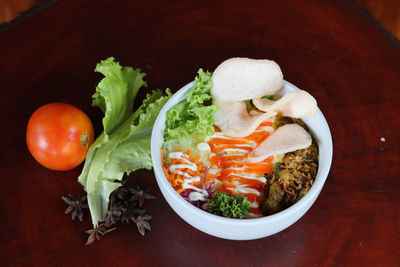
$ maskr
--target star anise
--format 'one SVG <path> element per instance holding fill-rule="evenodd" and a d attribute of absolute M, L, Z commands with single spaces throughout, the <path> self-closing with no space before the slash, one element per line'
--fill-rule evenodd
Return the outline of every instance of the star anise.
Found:
<path fill-rule="evenodd" d="M 136 224 L 139 232 L 143 237 L 145 234 L 145 230 L 151 231 L 151 227 L 148 221 L 152 218 L 150 215 L 139 215 L 133 220 Z"/>
<path fill-rule="evenodd" d="M 120 220 L 123 223 L 129 223 L 129 219 L 134 220 L 136 215 L 144 215 L 146 211 L 138 208 L 138 203 L 136 200 L 132 199 L 132 195 L 129 189 L 125 188 L 127 191 L 120 189 L 123 187 L 120 187 L 111 194 L 110 197 L 109 207 L 107 213 L 105 221 L 106 227 L 110 226 Z M 120 192 L 124 198 L 120 198 L 117 193 Z"/>
<path fill-rule="evenodd" d="M 83 221 L 83 210 L 81 209 L 87 209 L 88 207 L 87 203 L 86 202 L 86 196 L 82 197 L 81 198 L 78 194 L 76 198 L 69 194 L 69 196 L 67 197 L 62 196 L 62 199 L 70 206 L 65 210 L 65 214 L 72 212 L 72 220 L 74 220 L 76 216 L 80 221 Z"/>
<path fill-rule="evenodd" d="M 150 199 L 154 199 L 155 197 L 149 194 L 149 190 L 144 190 L 137 186 L 137 189 L 131 188 L 129 188 L 129 192 L 130 191 L 132 195 L 130 201 L 137 201 L 139 205 L 140 209 L 143 205 L 144 201 Z"/>
<path fill-rule="evenodd" d="M 105 226 L 108 227 L 109 227 L 119 221 L 122 214 L 126 210 L 123 206 L 118 204 L 118 203 L 113 204 L 115 205 L 109 205 L 109 208 L 106 215 L 105 222 Z"/>
<path fill-rule="evenodd" d="M 116 192 L 117 196 L 120 200 L 125 200 L 129 194 L 130 193 L 128 189 L 129 188 L 127 188 L 123 186 L 119 186 L 121 187 L 117 188 Z"/>
<path fill-rule="evenodd" d="M 87 231 L 90 235 L 87 242 L 88 245 L 115 228 L 110 229 L 110 227 L 118 222 L 127 223 L 131 220 L 134 221 L 137 226 L 138 230 L 141 235 L 144 235 L 146 231 L 150 231 L 151 229 L 149 221 L 152 217 L 146 214 L 146 210 L 141 208 L 146 200 L 155 198 L 151 195 L 150 195 L 148 190 L 143 190 L 138 186 L 136 188 L 127 187 L 126 183 L 125 183 L 113 191 L 110 195 L 108 208 L 104 223 L 100 224 L 97 228 Z"/>
<path fill-rule="evenodd" d="M 132 202 L 128 209 L 128 210 L 126 214 L 127 219 L 126 220 L 127 224 L 128 223 L 130 218 L 133 221 L 135 221 L 136 217 L 140 215 L 144 215 L 146 212 L 146 210 L 145 209 L 141 209 L 137 208 L 137 202 Z"/>
<path fill-rule="evenodd" d="M 93 229 L 89 230 L 86 231 L 87 234 L 89 234 L 89 236 L 85 245 L 89 245 L 93 243 L 96 239 L 98 240 L 103 236 L 108 233 L 116 229 L 115 227 L 113 228 L 106 228 L 104 224 L 99 224 L 98 226 Z"/>
<path fill-rule="evenodd" d="M 137 205 L 137 203 L 135 202 L 130 202 L 132 203 L 126 202 L 125 201 L 125 206 L 127 207 L 125 211 L 121 214 L 121 222 L 124 223 L 129 223 L 129 221 L 132 211 Z"/>

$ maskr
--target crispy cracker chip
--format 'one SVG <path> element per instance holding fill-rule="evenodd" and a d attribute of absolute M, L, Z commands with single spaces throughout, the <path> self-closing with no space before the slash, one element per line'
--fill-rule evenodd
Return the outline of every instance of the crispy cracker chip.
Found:
<path fill-rule="evenodd" d="M 244 137 L 250 135 L 258 126 L 262 122 L 271 117 L 275 115 L 275 113 L 264 113 L 258 112 L 257 114 L 251 115 L 247 112 L 246 105 L 244 101 L 237 101 L 233 102 L 220 102 L 218 110 L 214 112 L 214 117 L 215 123 L 221 130 L 225 134 L 229 136 L 236 137 Z"/>
<path fill-rule="evenodd" d="M 283 86 L 283 75 L 278 64 L 271 60 L 259 59 L 237 58 L 231 58 L 221 63 L 215 70 L 212 77 L 212 83 L 211 94 L 215 102 L 247 100 L 273 94 Z"/>
<path fill-rule="evenodd" d="M 286 125 L 279 127 L 276 131 L 257 147 L 252 151 L 249 154 L 248 160 L 251 162 L 260 162 L 273 155 L 282 154 L 309 147 L 312 143 L 312 139 L 305 129 L 297 124 L 286 124 Z"/>
<path fill-rule="evenodd" d="M 273 101 L 268 99 L 258 98 L 252 100 L 254 105 L 260 110 L 266 112 L 281 112 L 283 116 L 286 116 L 294 118 L 305 118 L 314 116 L 317 110 L 317 103 L 314 97 L 307 92 L 303 90 L 296 90 L 286 94 L 277 101 Z"/>

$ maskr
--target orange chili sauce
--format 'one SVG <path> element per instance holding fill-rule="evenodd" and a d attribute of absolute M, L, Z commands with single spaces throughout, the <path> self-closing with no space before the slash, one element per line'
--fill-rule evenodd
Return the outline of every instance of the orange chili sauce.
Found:
<path fill-rule="evenodd" d="M 248 136 L 243 138 L 238 138 L 230 137 L 229 139 L 217 137 L 210 139 L 208 142 L 212 153 L 214 153 L 210 159 L 211 167 L 216 167 L 222 170 L 216 174 L 217 179 L 221 181 L 222 184 L 219 190 L 223 192 L 226 192 L 231 195 L 242 194 L 251 202 L 255 202 L 259 203 L 260 197 L 263 193 L 265 189 L 265 183 L 259 180 L 246 178 L 239 175 L 241 173 L 256 174 L 262 176 L 266 173 L 272 173 L 273 171 L 272 156 L 259 163 L 251 163 L 246 161 L 249 153 L 269 136 L 269 132 L 261 130 L 262 127 L 268 126 L 272 126 L 272 122 L 267 121 L 260 124 L 254 132 Z M 236 193 L 235 190 L 238 187 L 234 184 L 246 185 L 247 189 L 248 188 L 257 190 L 260 194 L 250 193 Z M 247 150 L 247 153 L 240 155 L 222 155 L 220 154 L 227 149 L 238 149 Z M 262 215 L 261 209 L 252 207 L 250 212 L 256 215 Z M 216 127 L 216 133 L 221 131 Z"/>

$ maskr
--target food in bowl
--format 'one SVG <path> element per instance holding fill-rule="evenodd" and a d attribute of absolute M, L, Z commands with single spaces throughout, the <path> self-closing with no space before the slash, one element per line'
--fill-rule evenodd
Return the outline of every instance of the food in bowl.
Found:
<path fill-rule="evenodd" d="M 301 119 L 312 117 L 317 111 L 317 102 L 308 92 L 301 90 L 295 90 L 280 96 L 284 82 L 282 73 L 278 65 L 270 60 L 257 60 L 245 58 L 232 58 L 221 63 L 212 74 L 200 69 L 194 85 L 188 93 L 188 97 L 173 107 L 166 113 L 164 139 L 161 150 L 163 170 L 168 182 L 181 197 L 201 209 L 220 216 L 235 218 L 255 218 L 273 214 L 289 207 L 305 196 L 310 189 L 317 175 L 319 160 L 318 144 L 307 126 Z"/>

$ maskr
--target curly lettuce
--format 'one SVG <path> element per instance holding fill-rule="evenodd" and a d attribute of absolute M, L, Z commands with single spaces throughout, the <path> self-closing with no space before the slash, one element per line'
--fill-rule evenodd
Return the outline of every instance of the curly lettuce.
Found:
<path fill-rule="evenodd" d="M 146 75 L 139 70 L 128 67 L 123 68 L 111 57 L 97 64 L 95 71 L 102 73 L 105 77 L 100 81 L 93 96 L 93 106 L 97 106 L 104 112 L 103 125 L 104 130 L 91 146 L 86 157 L 84 167 L 78 179 L 86 191 L 93 225 L 96 227 L 99 221 L 103 221 L 106 214 L 110 194 L 119 186 L 124 174 L 143 168 L 152 169 L 150 143 L 151 133 L 154 122 L 159 112 L 171 95 L 168 89 L 165 96 L 160 90 L 148 94 L 140 107 L 134 111 L 134 101 L 139 89 L 147 85 L 143 78 Z"/>
<path fill-rule="evenodd" d="M 195 79 L 195 84 L 189 93 L 187 98 L 168 111 L 166 115 L 166 126 L 164 134 L 164 138 L 166 141 L 171 140 L 176 140 L 181 141 L 186 138 L 190 138 L 194 136 L 200 138 L 212 135 L 214 134 L 214 125 L 213 112 L 218 109 L 218 105 L 210 103 L 212 98 L 210 94 L 211 84 L 211 77 L 212 75 L 209 71 L 205 72 L 201 69 L 199 69 L 197 77 Z"/>

